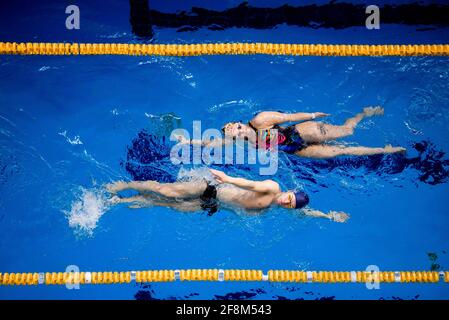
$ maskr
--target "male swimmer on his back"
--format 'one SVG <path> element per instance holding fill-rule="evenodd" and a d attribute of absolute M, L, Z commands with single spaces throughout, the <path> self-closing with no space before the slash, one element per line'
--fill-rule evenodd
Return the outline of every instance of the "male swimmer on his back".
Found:
<path fill-rule="evenodd" d="M 130 203 L 132 207 L 141 207 L 147 205 L 153 205 L 169 207 L 185 212 L 191 212 L 205 210 L 211 215 L 217 212 L 219 203 L 233 207 L 238 207 L 253 212 L 259 212 L 272 206 L 279 206 L 290 209 L 300 209 L 305 215 L 326 218 L 338 222 L 345 222 L 350 216 L 343 212 L 331 211 L 327 214 L 307 207 L 309 199 L 305 193 L 292 191 L 282 192 L 278 183 L 272 180 L 256 181 L 241 178 L 231 177 L 220 171 L 210 169 L 216 181 L 220 185 L 217 187 L 205 181 L 196 181 L 169 183 L 161 183 L 154 181 L 136 181 L 128 182 L 120 181 L 109 184 L 105 187 L 112 195 L 125 190 L 130 189 L 138 191 L 138 195 L 126 198 L 115 196 L 110 199 L 112 203 Z"/>

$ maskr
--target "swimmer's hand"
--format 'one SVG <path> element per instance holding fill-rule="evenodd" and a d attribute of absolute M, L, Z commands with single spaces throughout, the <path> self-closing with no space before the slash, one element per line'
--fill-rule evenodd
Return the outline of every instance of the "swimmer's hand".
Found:
<path fill-rule="evenodd" d="M 173 138 L 181 144 L 187 144 L 196 145 L 207 146 L 212 142 L 209 140 L 200 140 L 188 139 L 182 135 L 175 134 L 171 136 L 172 142 L 173 140 Z"/>
<path fill-rule="evenodd" d="M 326 117 L 331 115 L 326 113 L 320 112 L 316 112 L 312 114 L 314 115 L 314 118 L 313 119 Z"/>
<path fill-rule="evenodd" d="M 344 212 L 330 211 L 327 216 L 328 216 L 329 219 L 335 222 L 339 222 L 342 223 L 347 221 L 350 217 L 349 215 Z"/>
<path fill-rule="evenodd" d="M 230 179 L 230 177 L 223 172 L 218 170 L 210 169 L 209 169 L 212 174 L 217 182 L 220 184 L 224 183 L 228 183 Z"/>

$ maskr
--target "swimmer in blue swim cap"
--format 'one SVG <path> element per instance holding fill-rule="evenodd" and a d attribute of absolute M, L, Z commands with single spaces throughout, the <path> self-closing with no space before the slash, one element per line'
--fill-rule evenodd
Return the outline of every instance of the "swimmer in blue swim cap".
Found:
<path fill-rule="evenodd" d="M 278 183 L 272 180 L 257 181 L 236 177 L 231 177 L 221 171 L 210 169 L 214 181 L 209 181 L 202 179 L 183 182 L 167 183 L 160 183 L 156 181 L 134 181 L 128 182 L 120 181 L 106 185 L 106 189 L 114 195 L 111 199 L 111 203 L 129 203 L 131 208 L 149 206 L 161 206 L 170 207 L 185 212 L 205 211 L 212 216 L 222 206 L 233 209 L 242 209 L 251 214 L 260 214 L 262 210 L 276 205 L 288 209 L 296 209 L 308 216 L 326 218 L 336 222 L 345 222 L 349 217 L 347 213 L 332 211 L 325 213 L 308 207 L 309 201 L 308 195 L 302 191 L 282 191 Z M 137 191 L 138 195 L 125 198 L 116 195 L 120 192 L 129 189 Z"/>

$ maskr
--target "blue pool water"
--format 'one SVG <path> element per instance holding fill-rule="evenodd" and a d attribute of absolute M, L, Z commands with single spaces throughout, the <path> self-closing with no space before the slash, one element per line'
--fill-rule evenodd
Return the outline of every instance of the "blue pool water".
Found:
<path fill-rule="evenodd" d="M 449 211 L 447 207 L 449 158 L 449 59 L 436 57 L 388 58 L 352 57 L 348 58 L 264 56 L 215 56 L 190 58 L 105 56 L 90 57 L 0 56 L 0 272 L 63 271 L 69 264 L 91 271 L 206 268 L 333 270 L 363 270 L 369 265 L 377 265 L 382 270 L 448 270 Z M 174 125 L 191 130 L 193 120 L 201 120 L 204 128 L 220 128 L 226 121 L 247 120 L 258 110 L 324 112 L 332 114 L 326 121 L 338 124 L 368 105 L 383 105 L 386 115 L 365 120 L 345 142 L 369 146 L 400 145 L 409 149 L 406 158 L 394 156 L 316 161 L 281 155 L 278 173 L 273 178 L 284 188 L 302 188 L 310 194 L 312 206 L 323 211 L 342 210 L 352 215 L 346 224 L 302 217 L 280 209 L 269 210 L 260 216 L 246 216 L 223 210 L 211 217 L 202 213 L 184 214 L 165 208 L 130 209 L 124 206 L 108 207 L 102 184 L 120 179 L 156 177 L 169 180 L 190 169 L 171 164 L 162 157 L 154 161 L 154 168 L 148 170 L 142 163 L 141 147 L 150 140 L 145 132 L 163 136 Z M 78 290 L 68 290 L 64 287 L 0 287 L 0 298 L 117 299 L 218 299 L 222 298 L 313 299 L 448 299 L 449 285 L 384 284 L 377 290 L 368 290 L 362 285 L 307 285 L 256 283 L 160 283 L 148 285 L 85 286 Z M 275 30 L 260 31 L 233 29 L 218 33 L 204 30 L 181 34 L 169 29 L 157 29 L 155 42 L 268 41 L 347 43 L 378 42 L 448 42 L 447 32 L 420 33 L 400 26 L 388 26 L 385 32 L 366 37 L 362 29 L 314 31 L 282 26 Z M 81 41 L 134 41 L 123 17 L 115 24 L 97 23 L 90 9 L 85 9 L 91 18 L 80 32 Z M 45 37 L 26 24 L 14 32 L 20 40 L 46 41 L 76 40 L 65 30 Z M 230 174 L 261 179 L 255 166 L 229 166 L 223 169 Z M 165 145 L 155 138 L 156 155 L 164 155 Z M 41 27 L 48 29 L 55 14 L 52 10 Z M 1 36 L 9 41 L 13 36 L 2 28 Z M 119 8 L 127 4 L 113 3 Z"/>

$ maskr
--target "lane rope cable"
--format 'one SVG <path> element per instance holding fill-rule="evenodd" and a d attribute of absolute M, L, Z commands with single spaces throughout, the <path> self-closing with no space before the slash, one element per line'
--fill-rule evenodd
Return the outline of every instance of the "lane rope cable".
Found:
<path fill-rule="evenodd" d="M 449 271 L 379 271 L 375 272 L 365 271 L 307 271 L 285 270 L 270 270 L 265 274 L 260 270 L 236 269 L 178 269 L 174 270 L 162 270 L 91 272 L 78 272 L 14 273 L 0 273 L 0 285 L 56 285 L 79 284 L 121 284 L 134 282 L 139 283 L 185 281 L 248 281 L 259 282 L 263 281 L 276 282 L 319 283 L 367 283 L 371 282 L 388 283 L 449 283 Z"/>
<path fill-rule="evenodd" d="M 274 43 L 212 43 L 190 44 L 138 44 L 116 43 L 32 43 L 0 42 L 0 54 L 33 55 L 122 55 L 145 56 L 189 56 L 212 55 L 247 55 L 254 54 L 277 55 L 320 56 L 449 56 L 449 44 L 432 44 L 406 45 L 396 44 L 392 45 L 334 44 L 296 44 Z"/>

